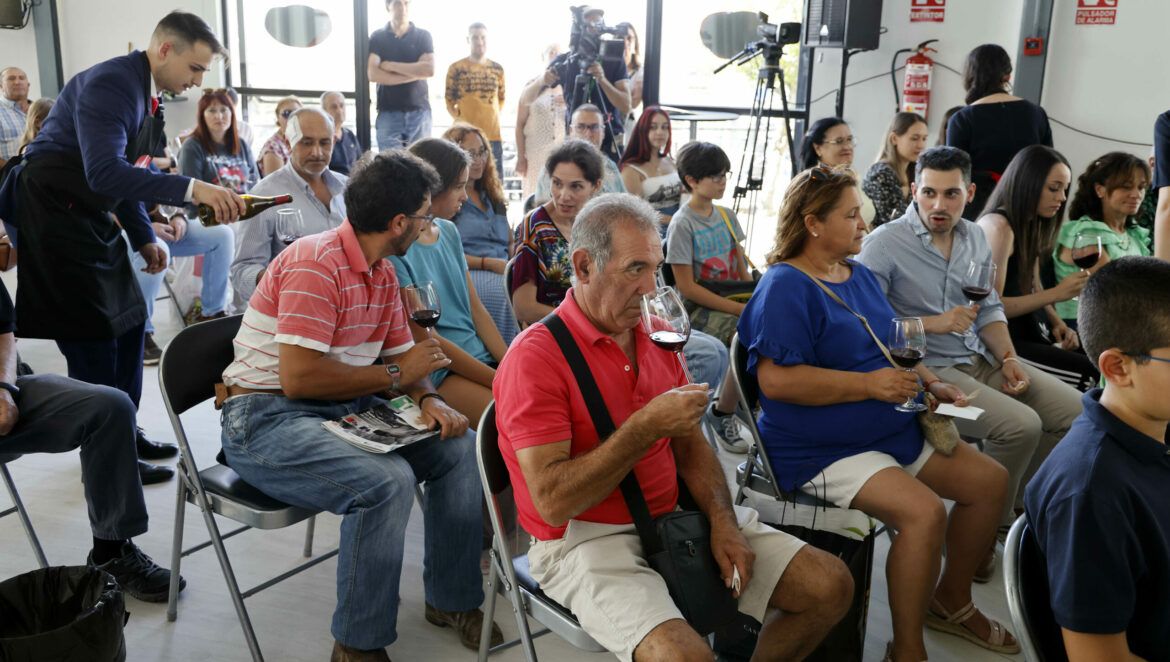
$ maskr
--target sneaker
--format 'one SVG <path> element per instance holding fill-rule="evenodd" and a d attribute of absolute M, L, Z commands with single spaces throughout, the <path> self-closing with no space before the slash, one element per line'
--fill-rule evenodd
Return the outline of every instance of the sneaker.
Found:
<path fill-rule="evenodd" d="M 722 414 L 716 413 L 715 404 L 711 403 L 703 417 L 702 422 L 708 431 L 709 438 L 717 443 L 720 448 L 729 452 L 737 454 L 747 454 L 750 444 L 738 416 L 734 414 Z"/>
<path fill-rule="evenodd" d="M 149 366 L 156 365 L 160 362 L 162 351 L 157 345 L 153 339 L 153 334 L 146 333 L 144 343 L 143 366 Z"/>
<path fill-rule="evenodd" d="M 440 610 L 426 603 L 424 616 L 429 623 L 441 627 L 454 627 L 459 634 L 462 645 L 472 650 L 479 650 L 484 614 L 481 609 L 476 609 L 460 612 Z M 491 628 L 490 645 L 494 647 L 503 643 L 502 633 L 498 626 L 493 622 Z"/>
<path fill-rule="evenodd" d="M 159 566 L 154 562 L 132 542 L 128 541 L 123 544 L 121 556 L 98 565 L 93 562 L 92 551 L 87 558 L 87 565 L 111 574 L 122 589 L 137 599 L 148 602 L 165 602 L 168 598 L 171 572 Z M 186 582 L 180 576 L 179 585 L 180 592 L 185 588 Z"/>

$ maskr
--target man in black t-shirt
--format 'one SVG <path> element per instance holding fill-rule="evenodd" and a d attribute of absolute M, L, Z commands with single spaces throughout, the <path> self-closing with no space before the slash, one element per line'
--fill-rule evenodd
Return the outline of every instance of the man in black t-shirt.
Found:
<path fill-rule="evenodd" d="M 584 66 L 584 72 L 593 80 L 583 80 L 578 85 L 577 78 L 583 68 L 576 57 L 569 53 L 568 57 L 559 58 L 550 68 L 561 83 L 567 105 L 565 119 L 567 127 L 574 110 L 582 104 L 591 103 L 604 111 L 605 136 L 601 149 L 603 153 L 616 162 L 620 159 L 622 146 L 614 139 L 623 135 L 623 119 L 630 111 L 629 76 L 624 60 L 596 62 Z M 591 6 L 585 11 L 584 18 L 590 29 L 602 22 L 603 10 Z"/>
<path fill-rule="evenodd" d="M 432 37 L 428 31 L 417 28 L 408 19 L 409 0 L 386 0 L 386 6 L 391 15 L 391 20 L 386 27 L 374 31 L 370 38 L 367 74 L 370 81 L 377 83 L 377 99 L 376 138 L 379 150 L 401 148 L 431 134 L 432 122 L 426 79 L 434 76 L 434 58 Z"/>
<path fill-rule="evenodd" d="M 158 566 L 130 540 L 147 532 L 148 517 L 137 465 L 136 439 L 136 408 L 127 394 L 115 388 L 83 382 L 54 374 L 17 376 L 17 356 L 15 336 L 15 310 L 7 289 L 0 283 L 0 460 L 9 461 L 22 454 L 68 452 L 80 447 L 81 467 L 93 543 L 87 564 L 111 573 L 126 592 L 143 601 L 160 602 L 168 598 L 170 572 Z M 180 591 L 186 584 L 180 578 Z"/>

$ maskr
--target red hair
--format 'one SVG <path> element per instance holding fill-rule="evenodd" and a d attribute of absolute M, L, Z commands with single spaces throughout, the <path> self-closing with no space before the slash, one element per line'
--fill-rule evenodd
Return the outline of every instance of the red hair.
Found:
<path fill-rule="evenodd" d="M 636 123 L 631 138 L 619 163 L 619 167 L 623 167 L 628 164 L 640 164 L 649 161 L 653 154 L 654 149 L 650 144 L 648 138 L 651 123 L 655 115 L 660 115 L 667 120 L 668 138 L 663 152 L 659 156 L 669 155 L 671 151 L 671 135 L 669 115 L 660 106 L 648 106 L 644 111 Z"/>
<path fill-rule="evenodd" d="M 209 89 L 204 92 L 198 103 L 196 118 L 196 126 L 191 135 L 194 139 L 198 140 L 208 154 L 214 153 L 216 148 L 204 116 L 206 109 L 213 103 L 219 103 L 227 107 L 232 117 L 231 123 L 225 134 L 224 141 L 230 153 L 237 156 L 240 152 L 240 146 L 238 137 L 237 120 L 235 107 L 225 89 Z"/>

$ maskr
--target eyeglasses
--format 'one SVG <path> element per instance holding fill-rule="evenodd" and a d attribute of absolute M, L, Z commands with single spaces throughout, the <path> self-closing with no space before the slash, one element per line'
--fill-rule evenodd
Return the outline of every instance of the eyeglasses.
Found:
<path fill-rule="evenodd" d="M 852 135 L 847 137 L 839 138 L 832 140 L 825 140 L 822 144 L 832 145 L 837 147 L 848 146 L 853 146 L 857 143 Z"/>
<path fill-rule="evenodd" d="M 489 153 L 489 149 L 487 147 L 483 147 L 476 150 L 465 150 L 472 159 L 473 161 L 478 160 L 485 159 Z"/>
<path fill-rule="evenodd" d="M 850 176 L 844 168 L 831 167 L 823 165 L 817 165 L 808 169 L 810 180 L 820 183 L 827 182 Z"/>
<path fill-rule="evenodd" d="M 433 214 L 420 215 L 414 214 L 406 214 L 405 216 L 408 218 L 417 219 L 421 220 L 423 224 L 429 225 L 434 221 L 435 217 Z"/>
<path fill-rule="evenodd" d="M 299 109 L 285 109 L 279 113 L 282 118 L 287 119 L 294 113 Z"/>
<path fill-rule="evenodd" d="M 1135 359 L 1148 360 L 1165 363 L 1170 363 L 1170 358 L 1157 357 L 1147 354 L 1138 354 L 1126 352 L 1122 353 Z"/>
<path fill-rule="evenodd" d="M 202 91 L 204 96 L 215 94 L 226 94 L 228 93 L 226 88 L 207 88 Z"/>
<path fill-rule="evenodd" d="M 704 178 L 705 179 L 709 179 L 717 183 L 724 183 L 727 181 L 729 174 L 729 170 L 724 172 L 716 175 L 711 175 Z"/>
<path fill-rule="evenodd" d="M 583 124 L 579 123 L 572 126 L 574 130 L 580 132 L 600 132 L 603 128 L 603 124 Z"/>

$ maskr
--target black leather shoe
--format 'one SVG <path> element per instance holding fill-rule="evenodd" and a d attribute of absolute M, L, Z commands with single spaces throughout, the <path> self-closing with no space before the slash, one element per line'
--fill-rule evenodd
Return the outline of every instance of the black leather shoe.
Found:
<path fill-rule="evenodd" d="M 174 471 L 171 467 L 152 464 L 142 460 L 138 460 L 138 465 L 141 481 L 143 485 L 147 485 L 165 482 L 173 477 Z"/>
<path fill-rule="evenodd" d="M 146 438 L 144 431 L 140 428 L 137 429 L 136 445 L 139 459 L 151 460 L 164 459 L 176 456 L 178 453 L 178 447 L 173 444 L 155 442 Z"/>

